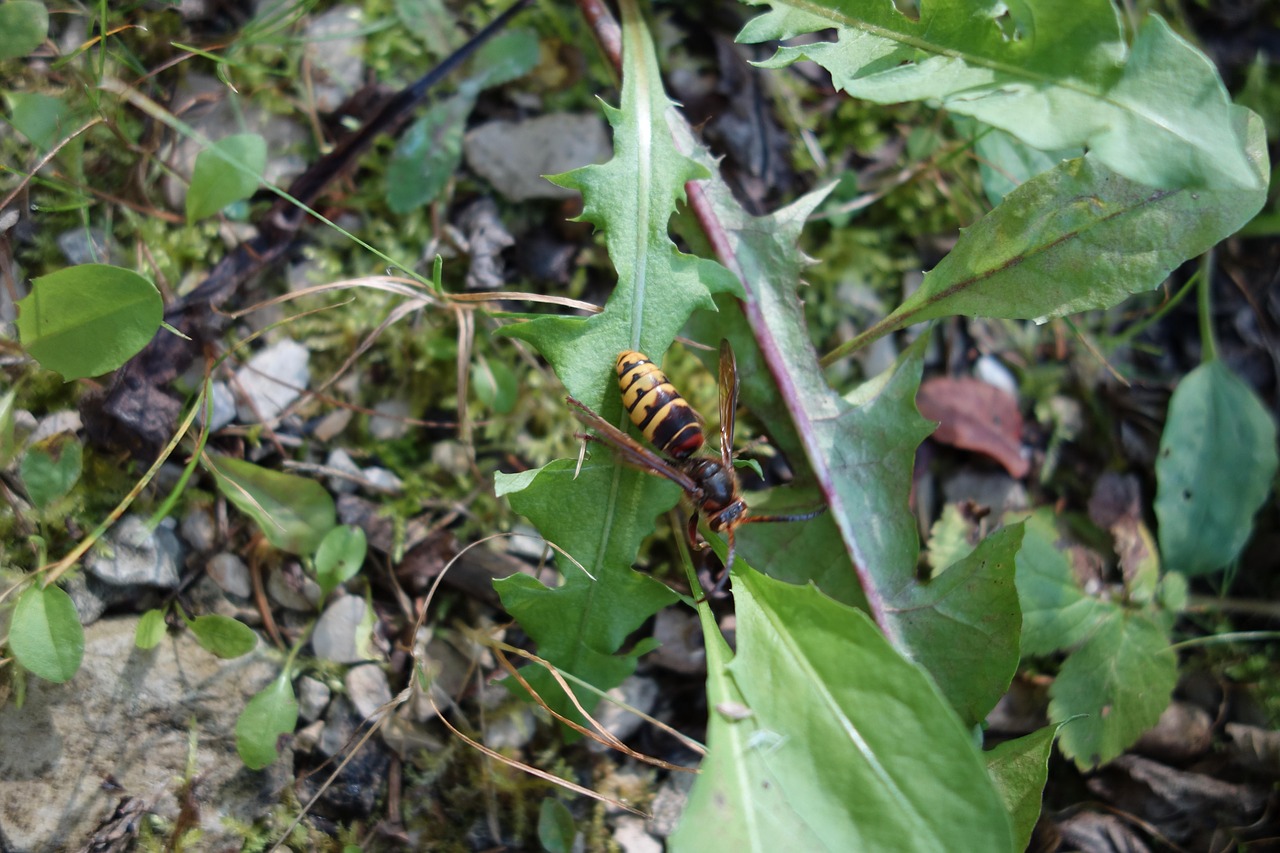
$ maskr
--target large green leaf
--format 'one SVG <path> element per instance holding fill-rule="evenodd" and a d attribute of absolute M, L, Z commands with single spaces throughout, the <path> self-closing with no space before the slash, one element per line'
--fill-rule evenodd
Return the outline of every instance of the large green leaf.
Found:
<path fill-rule="evenodd" d="M 920 288 L 880 325 L 889 329 L 951 314 L 1032 319 L 1113 306 L 1131 294 L 1152 289 L 1185 260 L 1202 253 L 1246 224 L 1265 202 L 1265 190 L 1235 188 L 1157 190 L 1115 174 L 1093 153 L 1083 158 L 1067 161 L 1010 191 L 1001 205 L 964 233 L 955 247 L 926 277 Z M 1231 114 L 1243 137 L 1247 136 L 1251 167 L 1265 188 L 1269 175 L 1265 130 L 1260 118 L 1241 107 Z"/>
<path fill-rule="evenodd" d="M 621 108 L 605 110 L 614 130 L 614 159 L 554 178 L 558 183 L 581 190 L 585 202 L 582 218 L 598 226 L 618 275 L 618 283 L 603 312 L 591 318 L 544 318 L 508 328 L 509 333 L 533 343 L 549 361 L 571 394 L 615 424 L 626 425 L 613 366 L 620 350 L 639 349 L 659 358 L 695 307 L 712 307 L 711 290 L 736 286 L 720 266 L 679 254 L 668 235 L 668 223 L 687 181 L 708 173 L 676 152 L 664 119 L 672 106 L 664 94 L 650 39 L 631 4 L 624 6 L 624 70 Z M 605 689 L 614 685 L 635 667 L 632 658 L 611 658 L 627 634 L 672 598 L 672 594 L 631 571 L 639 541 L 653 529 L 653 517 L 673 505 L 678 493 L 671 484 L 622 465 L 606 448 L 595 446 L 590 464 L 575 481 L 571 462 L 551 463 L 536 474 L 501 483 L 515 508 L 588 569 L 594 580 L 563 562 L 564 584 L 551 590 L 520 574 L 497 583 L 504 605 L 538 643 L 544 657 Z"/>
<path fill-rule="evenodd" d="M 863 612 L 832 601 L 811 587 L 794 587 L 747 570 L 734 573 L 738 655 L 732 660 L 709 615 L 704 613 L 712 713 L 708 735 L 710 753 L 693 788 L 683 822 L 672 839 L 672 851 L 729 850 L 973 850 L 1014 850 L 1008 817 L 970 735 L 927 677 L 894 650 Z"/>
<path fill-rule="evenodd" d="M 54 683 L 64 683 L 75 675 L 83 658 L 84 644 L 83 629 L 70 596 L 58 586 L 41 587 L 35 583 L 20 595 L 14 609 L 8 633 L 9 647 L 18 663 L 37 676 Z"/>
<path fill-rule="evenodd" d="M 1233 561 L 1249 539 L 1254 516 L 1270 492 L 1277 469 L 1276 425 L 1253 391 L 1221 362 L 1214 360 L 1198 367 L 1181 380 L 1171 400 L 1156 466 L 1158 489 L 1155 504 L 1161 552 L 1167 569 L 1193 575 L 1215 571 Z"/>
<path fill-rule="evenodd" d="M 163 300 L 153 284 L 130 270 L 103 264 L 82 264 L 34 279 L 31 293 L 19 302 L 18 328 L 23 345 L 43 366 L 59 373 L 67 380 L 99 375 L 116 369 L 149 343 L 159 327 L 163 314 Z"/>
<path fill-rule="evenodd" d="M 257 523 L 270 543 L 281 550 L 300 555 L 311 555 L 318 549 L 325 536 L 336 525 L 336 511 L 332 497 L 318 482 L 295 475 L 271 470 L 240 459 L 219 456 L 209 458 L 208 467 L 214 475 L 219 489 L 228 500 Z"/>
<path fill-rule="evenodd" d="M 836 85 L 854 96 L 882 103 L 928 100 L 1011 133 L 1031 145 L 1046 150 L 1085 145 L 1111 170 L 1133 181 L 1156 187 L 1266 188 L 1246 156 L 1240 127 L 1233 121 L 1229 97 L 1210 60 L 1178 36 L 1158 16 L 1149 15 L 1127 51 L 1116 11 L 1110 0 L 1043 0 L 1034 4 L 1008 4 L 994 0 L 934 0 L 920 3 L 918 19 L 909 18 L 889 2 L 870 3 L 851 0 L 746 0 L 752 5 L 768 2 L 772 10 L 747 24 L 738 39 L 757 43 L 834 29 L 837 39 L 781 48 L 767 64 L 776 67 L 807 58 L 829 69 Z"/>

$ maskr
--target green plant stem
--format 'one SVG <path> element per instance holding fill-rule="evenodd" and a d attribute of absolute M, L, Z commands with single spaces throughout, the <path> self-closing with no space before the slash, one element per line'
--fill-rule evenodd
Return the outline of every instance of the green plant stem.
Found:
<path fill-rule="evenodd" d="M 1201 267 L 1199 271 L 1200 279 L 1198 292 L 1199 316 L 1202 350 L 1202 364 L 1212 361 L 1217 359 L 1217 345 L 1213 330 L 1211 294 L 1210 288 L 1213 277 L 1214 264 L 1215 258 L 1214 252 L 1211 248 L 1202 258 Z"/>
<path fill-rule="evenodd" d="M 1105 338 L 1104 348 L 1110 351 L 1129 344 L 1130 341 L 1158 322 L 1185 299 L 1202 277 L 1203 270 L 1199 269 L 1193 274 L 1174 295 L 1164 302 L 1159 308 L 1144 319 L 1132 325 L 1119 334 Z"/>

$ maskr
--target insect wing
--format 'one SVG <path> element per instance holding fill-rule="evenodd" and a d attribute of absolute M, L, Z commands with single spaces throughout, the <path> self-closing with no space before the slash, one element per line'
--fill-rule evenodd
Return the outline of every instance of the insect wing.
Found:
<path fill-rule="evenodd" d="M 720 431 L 722 462 L 728 470 L 733 468 L 733 444 L 735 432 L 735 423 L 739 391 L 739 380 L 734 353 L 729 340 L 723 339 L 720 346 L 719 385 Z"/>
<path fill-rule="evenodd" d="M 596 432 L 599 440 L 608 445 L 628 464 L 641 470 L 650 471 L 673 481 L 689 494 L 698 493 L 699 487 L 685 472 L 675 467 L 655 453 L 637 442 L 630 436 L 605 420 L 584 404 L 572 397 L 567 397 L 566 402 L 574 409 L 574 413 L 584 425 Z"/>

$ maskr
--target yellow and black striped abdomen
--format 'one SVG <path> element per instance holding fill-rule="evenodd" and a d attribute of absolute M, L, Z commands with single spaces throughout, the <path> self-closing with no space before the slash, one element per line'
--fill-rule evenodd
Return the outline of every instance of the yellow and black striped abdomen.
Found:
<path fill-rule="evenodd" d="M 659 367 L 640 352 L 626 351 L 619 354 L 616 367 L 624 406 L 632 420 L 651 444 L 675 459 L 687 458 L 701 448 L 704 442 L 704 436 L 695 411 L 673 386 Z"/>

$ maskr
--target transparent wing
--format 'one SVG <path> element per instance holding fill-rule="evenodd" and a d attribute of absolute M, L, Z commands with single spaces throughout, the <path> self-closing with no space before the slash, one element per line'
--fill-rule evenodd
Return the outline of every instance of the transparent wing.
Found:
<path fill-rule="evenodd" d="M 735 423 L 739 389 L 739 381 L 734 353 L 728 339 L 723 339 L 720 346 L 719 386 L 720 424 L 720 432 L 722 461 L 726 468 L 731 469 L 733 465 L 733 444 L 735 432 Z"/>
<path fill-rule="evenodd" d="M 642 445 L 630 436 L 605 420 L 583 403 L 570 396 L 565 401 L 574 409 L 574 413 L 585 426 L 597 432 L 596 436 L 587 436 L 611 447 L 624 462 L 640 470 L 647 471 L 666 477 L 674 482 L 688 493 L 693 494 L 698 492 L 698 486 L 684 471 L 674 466 L 656 453 Z"/>

